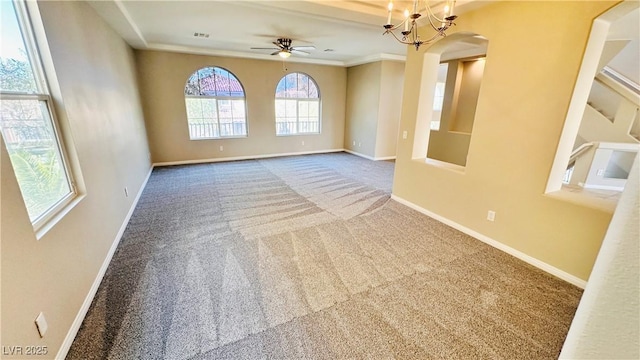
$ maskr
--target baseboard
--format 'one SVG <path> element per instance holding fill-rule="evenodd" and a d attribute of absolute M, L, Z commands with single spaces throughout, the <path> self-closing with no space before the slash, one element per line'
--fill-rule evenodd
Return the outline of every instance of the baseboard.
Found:
<path fill-rule="evenodd" d="M 291 156 L 305 155 L 326 153 L 341 152 L 346 151 L 341 148 L 339 149 L 331 149 L 312 151 L 281 153 L 257 155 L 253 155 L 233 157 L 210 158 L 206 159 L 188 160 L 165 162 L 152 163 L 154 167 L 180 165 L 197 164 L 204 163 L 223 162 L 228 161 L 249 160 L 269 158 Z"/>
<path fill-rule="evenodd" d="M 366 159 L 374 161 L 394 160 L 395 160 L 397 156 L 377 157 L 373 157 L 351 150 L 347 149 L 343 149 L 343 151 L 348 153 L 354 155 L 365 158 Z"/>
<path fill-rule="evenodd" d="M 428 216 L 483 242 L 491 246 L 507 253 L 523 261 L 548 273 L 572 284 L 582 289 L 586 287 L 586 281 L 535 258 L 488 237 L 462 225 L 434 213 L 396 195 L 392 194 L 391 198 L 396 201 Z"/>
<path fill-rule="evenodd" d="M 132 215 L 152 173 L 153 166 L 147 175 L 122 224 L 108 252 L 90 289 L 67 334 L 55 358 L 55 359 L 64 360 L 80 328 L 100 285 L 108 267 Z"/>

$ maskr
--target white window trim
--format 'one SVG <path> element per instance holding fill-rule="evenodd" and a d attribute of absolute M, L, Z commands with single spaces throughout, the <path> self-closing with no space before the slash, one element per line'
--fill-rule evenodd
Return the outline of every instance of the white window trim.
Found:
<path fill-rule="evenodd" d="M 79 192 L 69 160 L 65 145 L 65 139 L 60 131 L 60 126 L 55 110 L 48 79 L 54 82 L 55 88 L 59 92 L 56 75 L 51 65 L 45 67 L 42 57 L 41 47 L 47 54 L 50 63 L 50 51 L 46 39 L 39 39 L 36 35 L 44 37 L 44 29 L 36 1 L 13 1 L 19 25 L 25 45 L 28 49 L 27 53 L 35 80 L 37 90 L 42 92 L 35 94 L 12 92 L 0 92 L 0 97 L 4 99 L 17 100 L 37 100 L 46 102 L 48 114 L 61 158 L 62 166 L 65 172 L 70 192 L 61 198 L 45 212 L 31 222 L 38 241 L 84 197 Z"/>
<path fill-rule="evenodd" d="M 314 102 L 318 102 L 318 132 L 301 132 L 297 131 L 294 133 L 282 134 L 278 134 L 278 115 L 274 117 L 275 123 L 276 136 L 280 137 L 293 136 L 320 135 L 322 131 L 322 108 L 321 93 L 317 82 L 309 75 L 303 72 L 292 72 L 281 77 L 276 86 L 276 93 L 277 91 L 277 86 L 288 76 L 294 74 L 298 75 L 299 74 L 306 76 L 310 84 L 312 83 L 315 87 L 317 92 L 317 97 L 309 97 L 305 98 L 301 97 L 275 97 L 274 102 L 274 114 L 275 116 L 276 110 L 275 105 L 278 100 L 296 100 L 296 129 L 299 129 L 300 120 L 299 111 L 299 101 Z"/>
<path fill-rule="evenodd" d="M 188 110 L 185 108 L 185 113 L 187 116 L 187 124 L 190 141 L 209 140 L 234 139 L 247 138 L 249 133 L 248 112 L 246 98 L 246 93 L 242 84 L 235 74 L 225 68 L 214 66 L 206 66 L 198 69 L 190 75 L 186 82 L 188 82 L 191 77 L 202 69 L 209 68 L 218 69 L 224 70 L 239 83 L 242 89 L 243 96 L 196 95 L 184 94 L 185 98 L 185 107 L 186 107 L 186 99 L 212 99 L 216 100 L 216 121 L 215 123 L 218 127 L 218 131 L 221 135 L 220 126 L 220 110 L 218 105 L 218 101 L 223 100 L 227 100 L 231 101 L 236 100 L 242 100 L 244 107 L 244 120 L 245 134 L 235 134 L 227 136 L 223 136 L 199 137 L 193 138 L 191 134 Z M 233 121 L 233 107 L 231 108 L 232 114 L 232 123 L 238 123 Z"/>

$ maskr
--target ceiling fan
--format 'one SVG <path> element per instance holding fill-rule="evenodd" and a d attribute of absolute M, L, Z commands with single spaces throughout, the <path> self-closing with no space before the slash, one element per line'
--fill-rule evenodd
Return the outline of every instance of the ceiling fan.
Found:
<path fill-rule="evenodd" d="M 270 54 L 273 55 L 278 55 L 283 58 L 288 58 L 291 54 L 300 55 L 306 56 L 310 54 L 307 50 L 315 50 L 315 46 L 291 46 L 292 40 L 288 38 L 280 38 L 272 43 L 278 47 L 263 48 L 259 47 L 253 47 L 250 49 L 257 50 L 277 50 Z"/>

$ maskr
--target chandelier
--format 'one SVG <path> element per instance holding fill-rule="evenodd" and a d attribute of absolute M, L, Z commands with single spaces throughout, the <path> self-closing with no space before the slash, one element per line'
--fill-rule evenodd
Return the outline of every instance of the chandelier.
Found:
<path fill-rule="evenodd" d="M 428 44 L 434 42 L 437 38 L 446 36 L 446 30 L 456 23 L 452 22 L 458 17 L 453 14 L 455 4 L 455 0 L 447 0 L 444 9 L 442 19 L 435 15 L 430 6 L 430 0 L 424 0 L 425 4 L 422 7 L 418 4 L 424 1 L 415 0 L 413 2 L 413 11 L 411 14 L 408 8 L 404 10 L 404 20 L 396 25 L 392 25 L 392 17 L 393 3 L 391 0 L 388 5 L 388 13 L 387 22 L 384 26 L 385 31 L 383 35 L 390 33 L 395 39 L 401 43 L 415 46 L 416 52 L 422 44 L 426 43 Z M 423 41 L 418 34 L 418 28 L 416 21 L 422 16 L 421 11 L 425 12 L 424 16 L 428 19 L 430 25 L 436 33 L 430 38 Z M 401 36 L 394 32 L 401 28 L 405 29 L 401 32 Z"/>

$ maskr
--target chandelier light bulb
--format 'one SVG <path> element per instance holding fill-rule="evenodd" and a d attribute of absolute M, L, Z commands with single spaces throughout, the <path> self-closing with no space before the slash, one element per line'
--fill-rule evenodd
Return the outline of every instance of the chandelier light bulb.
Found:
<path fill-rule="evenodd" d="M 405 19 L 405 23 L 404 30 L 405 32 L 409 31 L 409 10 L 407 9 L 405 9 L 404 13 Z"/>

